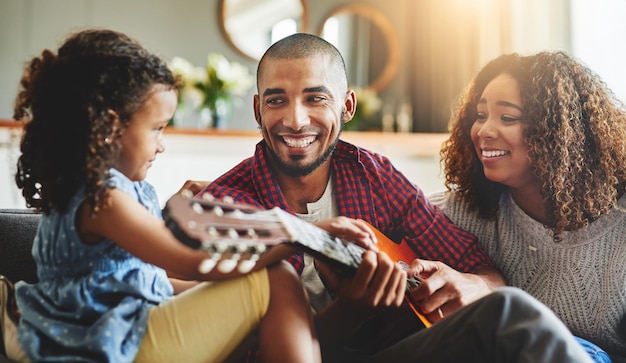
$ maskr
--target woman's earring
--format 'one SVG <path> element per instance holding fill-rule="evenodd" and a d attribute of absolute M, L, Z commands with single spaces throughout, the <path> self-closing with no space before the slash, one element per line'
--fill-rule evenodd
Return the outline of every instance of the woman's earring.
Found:
<path fill-rule="evenodd" d="M 106 138 L 105 136 L 104 143 L 107 144 L 111 144 L 112 140 L 111 138 L 107 136 Z"/>

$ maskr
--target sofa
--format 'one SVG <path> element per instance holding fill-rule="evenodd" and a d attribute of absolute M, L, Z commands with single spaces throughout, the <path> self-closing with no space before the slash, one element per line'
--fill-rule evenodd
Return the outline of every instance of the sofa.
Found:
<path fill-rule="evenodd" d="M 0 274 L 6 276 L 10 281 L 14 282 L 22 280 L 28 282 L 37 282 L 36 266 L 31 254 L 31 249 L 39 220 L 40 214 L 28 209 L 0 209 Z M 0 344 L 0 363 L 6 363 L 10 362 L 5 355 L 3 344 Z"/>

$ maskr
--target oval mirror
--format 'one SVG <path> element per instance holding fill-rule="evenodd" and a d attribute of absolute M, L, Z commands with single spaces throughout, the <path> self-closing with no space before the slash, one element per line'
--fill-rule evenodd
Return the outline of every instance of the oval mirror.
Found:
<path fill-rule="evenodd" d="M 220 0 L 220 27 L 226 39 L 234 49 L 251 60 L 258 61 L 269 46 L 279 39 L 297 32 L 306 32 L 308 29 L 306 0 Z"/>
<path fill-rule="evenodd" d="M 328 14 L 318 30 L 317 34 L 335 45 L 340 51 L 344 57 L 351 86 L 366 88 L 372 88 L 379 92 L 386 87 L 398 70 L 400 49 L 398 37 L 391 23 L 386 16 L 377 9 L 369 5 L 361 3 L 351 3 L 339 7 Z"/>

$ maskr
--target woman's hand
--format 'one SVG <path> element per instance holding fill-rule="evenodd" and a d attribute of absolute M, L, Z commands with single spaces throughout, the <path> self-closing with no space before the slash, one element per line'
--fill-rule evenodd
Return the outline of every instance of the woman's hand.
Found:
<path fill-rule="evenodd" d="M 493 291 L 487 279 L 488 274 L 462 273 L 441 262 L 417 259 L 412 262 L 411 267 L 407 270 L 408 276 L 417 276 L 424 277 L 420 284 L 410 292 L 411 301 L 425 314 L 430 321 L 435 322 L 459 308 L 479 299 Z"/>

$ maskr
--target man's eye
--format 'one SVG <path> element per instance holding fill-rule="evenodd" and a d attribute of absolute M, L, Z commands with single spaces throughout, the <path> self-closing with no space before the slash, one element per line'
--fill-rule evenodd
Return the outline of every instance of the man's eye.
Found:
<path fill-rule="evenodd" d="M 271 98 L 266 100 L 266 103 L 272 105 L 280 104 L 284 102 L 284 100 L 280 98 Z"/>
<path fill-rule="evenodd" d="M 309 98 L 308 96 L 308 101 L 311 102 L 320 102 L 326 100 L 326 97 L 322 96 L 310 96 Z"/>

